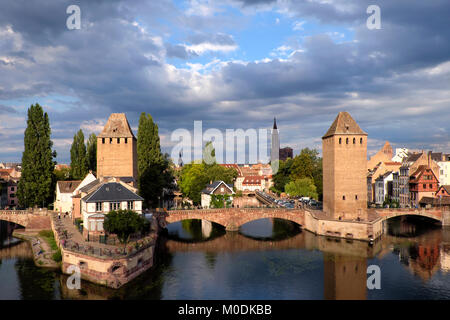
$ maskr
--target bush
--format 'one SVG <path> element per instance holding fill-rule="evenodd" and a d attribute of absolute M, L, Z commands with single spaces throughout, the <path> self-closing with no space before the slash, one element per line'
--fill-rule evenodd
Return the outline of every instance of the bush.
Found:
<path fill-rule="evenodd" d="M 57 251 L 57 252 L 53 254 L 52 259 L 56 262 L 61 262 L 62 260 L 62 254 L 60 250 Z"/>

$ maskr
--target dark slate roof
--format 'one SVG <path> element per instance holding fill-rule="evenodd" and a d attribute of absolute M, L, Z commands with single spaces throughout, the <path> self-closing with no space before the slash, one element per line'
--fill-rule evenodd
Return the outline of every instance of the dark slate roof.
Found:
<path fill-rule="evenodd" d="M 93 181 L 79 189 L 82 192 L 87 192 L 100 183 L 99 179 L 97 179 Z"/>
<path fill-rule="evenodd" d="M 348 112 L 339 112 L 336 118 L 327 132 L 323 137 L 324 138 L 330 137 L 339 134 L 364 135 L 368 134 L 362 130 L 356 122 L 351 116 Z"/>
<path fill-rule="evenodd" d="M 422 155 L 422 153 L 409 153 L 406 159 L 406 162 L 416 162 Z"/>
<path fill-rule="evenodd" d="M 226 182 L 220 181 L 216 181 L 211 184 L 207 185 L 201 192 L 207 194 L 212 194 L 212 193 L 219 185 L 223 183 L 226 186 L 232 191 L 233 191 L 233 186 L 225 183 Z"/>
<path fill-rule="evenodd" d="M 104 184 L 99 188 L 95 191 L 83 198 L 83 202 L 89 202 L 122 201 L 143 201 L 144 199 L 121 184 L 116 182 L 109 182 Z"/>

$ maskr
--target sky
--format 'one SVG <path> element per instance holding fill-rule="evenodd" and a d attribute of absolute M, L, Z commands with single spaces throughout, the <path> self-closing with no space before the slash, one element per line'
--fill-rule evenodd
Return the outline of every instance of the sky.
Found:
<path fill-rule="evenodd" d="M 387 139 L 395 147 L 450 152 L 450 2 L 446 0 L 220 0 L 153 1 L 143 0 L 38 0 L 0 0 L 0 161 L 21 161 L 27 110 L 31 104 L 39 103 L 49 115 L 58 163 L 70 163 L 70 147 L 74 134 L 81 128 L 86 135 L 100 132 L 110 113 L 124 111 L 136 135 L 139 117 L 142 112 L 150 113 L 159 126 L 162 150 L 170 154 L 175 142 L 170 139 L 175 129 L 193 130 L 195 120 L 202 120 L 203 129 L 271 128 L 275 116 L 280 133 L 281 147 L 292 146 L 296 155 L 304 147 L 321 149 L 321 139 L 339 111 L 348 111 L 369 136 L 369 154 L 373 154 Z M 81 12 L 81 29 L 68 29 L 66 23 L 70 15 L 65 12 L 70 5 L 78 5 Z M 380 7 L 381 29 L 369 29 L 367 9 L 372 3 Z"/>

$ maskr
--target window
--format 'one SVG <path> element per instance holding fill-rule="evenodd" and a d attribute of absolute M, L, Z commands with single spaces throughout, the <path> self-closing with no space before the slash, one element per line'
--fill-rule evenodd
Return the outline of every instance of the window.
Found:
<path fill-rule="evenodd" d="M 15 191 L 14 190 L 14 187 L 11 187 L 11 192 Z"/>
<path fill-rule="evenodd" d="M 346 138 L 346 144 L 349 144 L 349 138 Z"/>
<path fill-rule="evenodd" d="M 364 143 L 363 142 L 363 138 L 360 138 L 360 144 Z"/>
<path fill-rule="evenodd" d="M 120 144 L 120 138 L 117 138 L 117 143 Z"/>
<path fill-rule="evenodd" d="M 339 138 L 339 144 L 342 144 L 342 138 Z"/>
<path fill-rule="evenodd" d="M 433 185 L 431 184 L 429 184 L 429 188 L 432 189 L 433 187 Z"/>
<path fill-rule="evenodd" d="M 427 188 L 426 184 L 423 184 L 423 189 L 426 189 Z"/>
<path fill-rule="evenodd" d="M 124 139 L 125 144 L 127 144 L 127 138 Z"/>
<path fill-rule="evenodd" d="M 353 138 L 353 144 L 356 144 L 356 138 Z"/>
<path fill-rule="evenodd" d="M 358 200 L 358 195 L 355 195 L 355 200 Z"/>
<path fill-rule="evenodd" d="M 342 200 L 346 200 L 345 195 L 344 195 L 342 199 Z"/>
<path fill-rule="evenodd" d="M 113 139 L 111 137 L 110 140 L 110 144 L 111 144 Z"/>
<path fill-rule="evenodd" d="M 120 208 L 120 202 L 111 202 L 110 205 L 110 210 L 119 210 Z"/>
<path fill-rule="evenodd" d="M 96 202 L 96 211 L 98 212 L 102 211 L 102 203 L 100 202 Z"/>
<path fill-rule="evenodd" d="M 134 208 L 134 202 L 133 201 L 129 201 L 128 200 L 127 205 L 128 210 L 133 210 Z"/>
<path fill-rule="evenodd" d="M 105 138 L 102 138 L 102 144 L 105 144 Z"/>

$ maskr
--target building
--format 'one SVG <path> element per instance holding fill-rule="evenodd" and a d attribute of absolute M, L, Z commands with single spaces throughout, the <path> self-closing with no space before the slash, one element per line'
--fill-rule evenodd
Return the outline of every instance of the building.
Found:
<path fill-rule="evenodd" d="M 293 149 L 289 147 L 284 147 L 286 148 L 281 148 L 279 151 L 279 160 L 285 161 L 289 158 L 293 159 Z"/>
<path fill-rule="evenodd" d="M 402 162 L 403 160 L 404 159 L 408 157 L 408 154 L 409 152 L 407 148 L 396 148 L 395 153 L 395 154 L 392 159 L 393 162 Z"/>
<path fill-rule="evenodd" d="M 446 197 L 450 197 L 450 185 L 443 185 L 439 187 L 437 193 L 436 191 L 436 196 L 437 198 Z"/>
<path fill-rule="evenodd" d="M 410 207 L 410 197 L 409 184 L 410 176 L 409 172 L 409 167 L 406 162 L 400 167 L 399 172 L 398 184 L 399 194 L 399 202 L 400 208 L 405 208 Z"/>
<path fill-rule="evenodd" d="M 72 215 L 75 207 L 73 199 L 79 189 L 97 179 L 90 171 L 83 180 L 69 181 L 58 181 L 56 187 L 56 194 L 54 206 L 55 211 L 61 212 L 63 213 L 67 212 Z M 79 203 L 77 207 L 79 209 Z M 76 216 L 80 218 L 80 215 Z"/>
<path fill-rule="evenodd" d="M 74 181 L 58 181 L 56 187 L 56 196 L 54 206 L 55 211 L 63 213 L 67 212 L 68 213 L 72 213 L 73 205 L 72 199 L 72 195 L 74 191 L 80 184 L 82 180 L 78 180 Z"/>
<path fill-rule="evenodd" d="M 442 154 L 442 158 L 437 161 L 437 163 L 440 167 L 439 178 L 440 185 L 450 185 L 450 155 L 448 154 Z"/>
<path fill-rule="evenodd" d="M 389 171 L 378 177 L 375 182 L 375 201 L 376 205 L 382 206 L 385 200 L 389 198 L 392 198 L 393 194 L 393 172 Z"/>
<path fill-rule="evenodd" d="M 229 200 L 227 205 L 225 206 L 231 206 L 232 200 L 233 200 L 233 196 L 235 193 L 232 186 L 227 184 L 223 181 L 216 181 L 211 183 L 204 188 L 201 193 L 201 206 L 204 208 L 208 208 L 212 207 L 211 200 L 212 202 L 212 197 L 215 195 L 223 195 L 221 196 L 227 195 L 229 196 Z"/>
<path fill-rule="evenodd" d="M 367 135 L 347 112 L 340 112 L 327 132 L 322 138 L 323 162 L 323 188 L 324 192 L 323 211 L 332 218 L 353 220 L 354 219 L 367 219 Z"/>
<path fill-rule="evenodd" d="M 112 210 L 132 210 L 142 215 L 142 208 L 143 198 L 136 194 L 136 189 L 116 178 L 110 178 L 103 181 L 95 180 L 89 188 L 90 189 L 90 193 L 81 198 L 81 212 L 83 223 L 83 236 L 91 240 L 105 234 L 103 226 L 105 215 Z"/>
<path fill-rule="evenodd" d="M 424 197 L 435 197 L 438 190 L 438 185 L 439 181 L 431 168 L 422 164 L 415 172 L 411 175 L 409 183 L 410 195 L 411 207 L 418 207 L 420 200 Z"/>
<path fill-rule="evenodd" d="M 276 120 L 274 117 L 274 122 L 272 131 L 271 142 L 271 162 L 274 162 L 275 160 L 279 160 L 280 145 L 279 134 L 277 127 Z"/>
<path fill-rule="evenodd" d="M 128 177 L 133 180 L 135 186 L 137 179 L 137 141 L 131 129 L 127 119 L 124 113 L 113 113 L 110 116 L 103 130 L 97 137 L 97 177 Z"/>
<path fill-rule="evenodd" d="M 368 171 L 372 174 L 371 175 L 372 180 L 367 182 L 372 184 L 372 188 L 373 193 L 371 198 L 372 200 L 373 201 L 369 203 L 374 203 L 375 197 L 375 183 L 376 179 L 388 172 L 398 172 L 402 164 L 398 162 L 387 161 L 385 162 L 381 162 L 376 165 L 373 169 Z"/>
<path fill-rule="evenodd" d="M 18 201 L 17 194 L 18 183 L 20 179 L 21 175 L 21 171 L 19 171 L 17 166 L 12 166 L 5 164 L 3 165 L 6 168 L 0 169 L 0 208 L 14 208 L 20 206 Z"/>
<path fill-rule="evenodd" d="M 392 161 L 393 153 L 393 149 L 389 142 L 387 140 L 384 145 L 375 155 L 371 157 L 367 163 L 368 167 L 368 169 L 372 169 L 378 164 L 381 162 L 388 162 Z"/>
<path fill-rule="evenodd" d="M 409 153 L 408 157 L 403 160 L 403 164 L 408 165 L 411 173 L 416 172 L 421 165 L 429 166 L 439 181 L 439 177 L 440 169 L 439 165 L 434 161 L 440 159 L 439 154 L 430 152 L 427 153 L 423 151 L 419 152 Z"/>
<path fill-rule="evenodd" d="M 393 172 L 392 192 L 391 200 L 397 203 L 398 205 L 400 202 L 400 173 L 398 170 L 397 172 Z"/>

